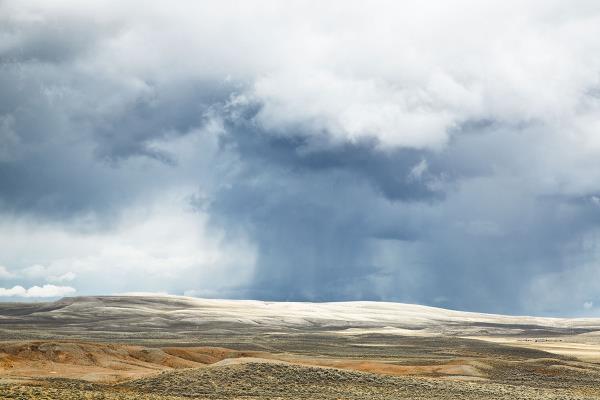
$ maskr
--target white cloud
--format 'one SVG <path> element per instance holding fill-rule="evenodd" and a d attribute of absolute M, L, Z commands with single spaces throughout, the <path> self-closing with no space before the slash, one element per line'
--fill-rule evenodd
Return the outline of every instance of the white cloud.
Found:
<path fill-rule="evenodd" d="M 55 276 L 50 276 L 46 279 L 50 282 L 59 283 L 64 282 L 68 282 L 72 281 L 76 278 L 76 274 L 70 271 L 61 275 Z"/>
<path fill-rule="evenodd" d="M 5 267 L 1 265 L 0 266 L 0 279 L 12 279 L 17 277 L 17 275 L 10 271 Z"/>
<path fill-rule="evenodd" d="M 326 131 L 336 139 L 354 141 L 366 138 L 377 138 L 384 146 L 398 146 L 420 148 L 438 148 L 446 142 L 448 131 L 457 121 L 450 111 L 441 106 L 427 106 L 417 93 L 407 93 L 390 82 L 381 82 L 372 78 L 345 78 L 330 72 L 320 72 L 302 71 L 293 76 L 276 75 L 260 79 L 255 83 L 252 99 L 264 105 L 257 118 L 260 123 L 267 128 L 276 132 L 286 132 L 288 127 L 300 126 L 305 127 L 308 133 L 319 134 Z"/>
<path fill-rule="evenodd" d="M 201 212 L 188 208 L 188 193 L 171 193 L 139 206 L 125 210 L 123 219 L 110 230 L 91 233 L 83 233 L 54 224 L 30 223 L 25 219 L 0 218 L 0 238 L 4 250 L 0 257 L 2 262 L 13 265 L 24 264 L 29 266 L 14 270 L 20 278 L 34 284 L 41 280 L 56 284 L 77 280 L 78 293 L 104 293 L 138 291 L 149 291 L 179 293 L 188 288 L 191 281 L 207 288 L 245 282 L 252 274 L 255 258 L 253 246 L 244 238 L 225 238 L 222 231 L 207 227 L 207 216 Z"/>
<path fill-rule="evenodd" d="M 516 174 L 547 193 L 579 194 L 595 190 L 600 177 L 600 142 L 597 133 L 600 122 L 600 103 L 598 96 L 600 61 L 600 11 L 594 2 L 578 2 L 577 6 L 555 1 L 486 1 L 465 0 L 449 3 L 434 1 L 381 1 L 368 7 L 358 1 L 332 1 L 315 11 L 313 2 L 298 1 L 290 5 L 274 1 L 221 2 L 217 5 L 191 1 L 183 7 L 173 7 L 163 2 L 66 2 L 20 1 L 3 1 L 3 10 L 17 26 L 33 21 L 70 24 L 81 19 L 90 20 L 86 33 L 97 39 L 76 61 L 60 67 L 70 76 L 91 75 L 95 98 L 86 98 L 87 91 L 77 87 L 64 87 L 64 93 L 74 93 L 76 112 L 92 104 L 94 117 L 109 121 L 139 101 L 155 95 L 156 87 L 189 82 L 231 83 L 232 97 L 237 104 L 262 103 L 255 122 L 277 135 L 295 134 L 300 127 L 305 134 L 329 135 L 336 141 L 355 141 L 374 137 L 382 148 L 405 147 L 441 150 L 465 121 L 490 121 L 515 127 L 524 138 L 518 145 L 528 147 L 526 160 L 515 160 L 513 164 L 530 163 Z M 28 39 L 26 30 L 15 32 L 7 46 L 17 48 Z M 4 117 L 5 132 L 13 125 Z M 186 59 L 186 63 L 171 63 L 175 59 Z"/>
<path fill-rule="evenodd" d="M 44 278 L 47 276 L 48 272 L 47 268 L 44 266 L 39 264 L 35 264 L 23 269 L 21 272 L 21 275 L 28 278 L 33 279 Z"/>
<path fill-rule="evenodd" d="M 360 1 L 332 1 L 315 9 L 313 1 L 299 1 L 290 5 L 277 2 L 188 2 L 183 8 L 160 2 L 121 2 L 113 1 L 53 3 L 15 0 L 4 2 L 5 13 L 17 21 L 72 21 L 83 15 L 94 20 L 89 29 L 100 37 L 97 47 L 78 62 L 78 68 L 93 71 L 118 89 L 118 96 L 108 96 L 96 105 L 96 113 L 106 114 L 148 89 L 144 82 L 179 81 L 183 79 L 240 82 L 238 95 L 265 105 L 256 120 L 280 134 L 290 131 L 286 127 L 301 125 L 314 134 L 328 132 L 336 139 L 353 141 L 370 137 L 377 138 L 383 147 L 396 146 L 438 149 L 446 143 L 453 129 L 468 120 L 494 120 L 518 123 L 536 121 L 551 131 L 570 132 L 581 144 L 600 149 L 597 137 L 598 103 L 589 93 L 598 86 L 597 72 L 600 68 L 599 11 L 593 2 L 581 2 L 576 6 L 556 1 L 462 1 L 447 3 L 436 1 L 381 1 L 367 7 Z M 175 59 L 186 59 L 186 63 L 171 63 Z M 19 36 L 11 39 L 18 47 Z"/>
<path fill-rule="evenodd" d="M 413 167 L 410 171 L 408 175 L 408 180 L 411 181 L 417 181 L 421 179 L 423 175 L 428 169 L 428 165 L 427 160 L 423 159 Z"/>
<path fill-rule="evenodd" d="M 47 284 L 42 286 L 34 286 L 27 289 L 18 285 L 11 288 L 0 288 L 0 297 L 13 297 L 36 298 L 61 297 L 73 294 L 77 291 L 74 288 L 66 286 L 58 286 Z"/>
<path fill-rule="evenodd" d="M 436 1 L 382 1 L 368 7 L 358 1 L 332 1 L 315 11 L 313 3 L 300 1 L 288 6 L 278 2 L 221 2 L 217 5 L 200 2 L 187 2 L 185 7 L 173 7 L 161 2 L 121 2 L 111 1 L 81 4 L 69 1 L 59 6 L 39 1 L 5 3 L 18 18 L 52 19 L 94 15 L 99 44 L 79 59 L 74 73 L 83 70 L 102 78 L 103 87 L 111 87 L 110 93 L 92 100 L 95 114 L 109 118 L 152 92 L 146 81 L 158 85 L 190 81 L 228 82 L 234 86 L 232 97 L 238 106 L 254 102 L 263 105 L 254 121 L 273 135 L 296 134 L 327 135 L 335 141 L 353 142 L 374 137 L 383 149 L 405 147 L 441 151 L 465 121 L 491 121 L 517 128 L 525 138 L 518 145 L 528 147 L 526 159 L 513 161 L 511 166 L 530 163 L 516 174 L 545 193 L 578 194 L 595 189 L 600 178 L 598 127 L 600 123 L 600 102 L 598 98 L 600 59 L 600 9 L 592 2 L 580 2 L 577 7 L 554 1 L 462 1 L 447 3 Z M 172 64 L 173 59 L 186 59 L 185 63 Z"/>
<path fill-rule="evenodd" d="M 594 303 L 591 301 L 587 301 L 583 303 L 583 308 L 587 310 L 589 310 L 593 308 Z"/>
<path fill-rule="evenodd" d="M 34 280 L 44 279 L 48 282 L 57 283 L 69 281 L 73 281 L 76 277 L 75 273 L 71 271 L 59 272 L 65 269 L 57 264 L 52 264 L 48 267 L 40 264 L 35 264 L 20 270 L 20 276 L 26 278 Z"/>
<path fill-rule="evenodd" d="M 12 272 L 5 267 L 0 265 L 0 279 L 12 279 L 23 278 L 31 280 L 36 280 L 43 279 L 51 283 L 60 283 L 73 281 L 76 277 L 76 273 L 69 271 L 55 275 L 52 274 L 56 268 L 49 268 L 39 264 L 35 264 L 20 270 L 18 273 Z"/>

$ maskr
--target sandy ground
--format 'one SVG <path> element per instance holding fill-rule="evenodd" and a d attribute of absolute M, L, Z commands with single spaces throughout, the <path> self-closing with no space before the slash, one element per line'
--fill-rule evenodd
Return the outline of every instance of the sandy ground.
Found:
<path fill-rule="evenodd" d="M 470 337 L 469 338 L 518 347 L 530 348 L 545 351 L 554 354 L 572 357 L 589 362 L 600 363 L 600 337 L 595 336 L 577 335 L 571 336 L 527 338 L 478 336 Z"/>

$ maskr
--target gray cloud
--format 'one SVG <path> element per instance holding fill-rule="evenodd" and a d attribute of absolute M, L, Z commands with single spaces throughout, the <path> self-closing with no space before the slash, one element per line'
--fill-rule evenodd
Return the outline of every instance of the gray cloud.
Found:
<path fill-rule="evenodd" d="M 595 312 L 597 280 L 600 162 L 598 80 L 599 62 L 597 4 L 582 2 L 575 7 L 533 1 L 515 8 L 496 3 L 463 2 L 433 14 L 430 5 L 384 2 L 369 9 L 368 23 L 361 3 L 347 2 L 315 15 L 309 2 L 240 12 L 237 4 L 190 3 L 184 11 L 155 2 L 134 3 L 98 2 L 91 5 L 4 1 L 0 5 L 0 241 L 11 244 L 0 253 L 2 287 L 41 287 L 57 277 L 69 276 L 78 293 L 154 290 L 219 296 L 293 300 L 373 299 L 416 302 L 473 310 L 550 314 Z M 24 273 L 41 264 L 44 275 L 31 276 Z"/>

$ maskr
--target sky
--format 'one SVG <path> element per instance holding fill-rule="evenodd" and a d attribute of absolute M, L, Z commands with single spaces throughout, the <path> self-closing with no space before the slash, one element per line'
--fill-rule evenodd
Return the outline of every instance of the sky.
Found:
<path fill-rule="evenodd" d="M 583 316 L 600 316 L 600 5 L 595 1 L 347 1 L 86 1 L 0 0 L 0 301 L 43 300 L 75 295 L 156 292 L 203 297 L 298 301 L 376 300 L 415 303 L 464 310 L 519 314 Z"/>

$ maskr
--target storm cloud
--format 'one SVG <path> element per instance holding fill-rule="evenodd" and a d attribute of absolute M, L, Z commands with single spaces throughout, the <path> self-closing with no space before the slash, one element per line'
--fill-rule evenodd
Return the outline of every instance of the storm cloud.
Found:
<path fill-rule="evenodd" d="M 80 294 L 151 291 L 214 297 L 325 301 L 366 299 L 411 302 L 470 310 L 515 313 L 597 315 L 600 302 L 600 40 L 600 6 L 593 1 L 561 2 L 375 2 L 368 8 L 360 2 L 186 2 L 56 2 L 0 1 L 0 289 L 3 295 L 35 297 L 36 288 L 68 287 Z"/>

